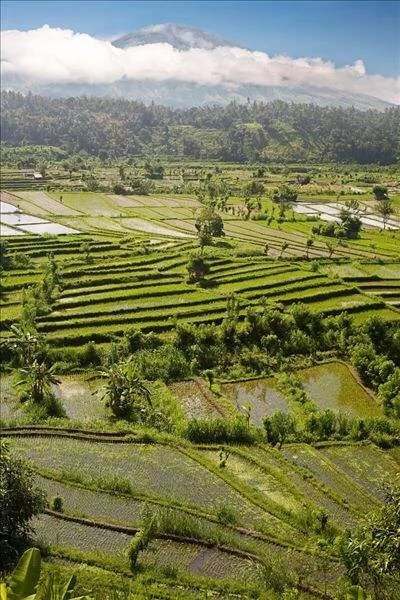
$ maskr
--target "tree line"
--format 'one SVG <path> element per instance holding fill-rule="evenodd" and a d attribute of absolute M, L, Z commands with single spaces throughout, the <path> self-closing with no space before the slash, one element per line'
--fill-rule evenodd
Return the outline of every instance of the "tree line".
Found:
<path fill-rule="evenodd" d="M 239 162 L 300 161 L 331 162 L 345 162 L 394 164 L 399 158 L 399 107 L 391 107 L 382 112 L 375 110 L 362 111 L 354 108 L 321 107 L 310 104 L 289 104 L 278 100 L 269 103 L 255 102 L 244 104 L 233 102 L 225 106 L 214 105 L 187 109 L 174 109 L 153 104 L 147 106 L 142 102 L 117 99 L 80 97 L 52 99 L 30 94 L 24 95 L 14 92 L 2 92 L 1 97 L 2 140 L 15 146 L 30 144 L 57 147 L 71 153 L 82 151 L 103 158 L 114 158 L 158 153 L 164 155 L 204 159 L 216 159 Z"/>

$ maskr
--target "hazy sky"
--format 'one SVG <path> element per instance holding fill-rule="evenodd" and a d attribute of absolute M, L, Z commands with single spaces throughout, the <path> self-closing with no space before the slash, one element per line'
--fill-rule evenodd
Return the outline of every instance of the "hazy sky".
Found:
<path fill-rule="evenodd" d="M 309 85 L 374 96 L 399 104 L 400 18 L 400 3 L 396 1 L 373 0 L 353 1 L 227 1 L 163 1 L 51 0 L 45 1 L 3 0 L 2 5 L 2 83 L 8 87 L 27 89 L 33 84 L 112 84 L 122 80 L 184 81 L 208 85 Z M 109 40 L 141 28 L 169 22 L 203 29 L 242 47 L 194 48 L 181 53 L 168 44 L 152 44 L 123 49 L 113 47 Z"/>

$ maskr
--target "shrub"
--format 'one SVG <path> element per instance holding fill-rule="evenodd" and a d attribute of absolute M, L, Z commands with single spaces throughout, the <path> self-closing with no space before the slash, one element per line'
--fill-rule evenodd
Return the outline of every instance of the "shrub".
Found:
<path fill-rule="evenodd" d="M 385 414 L 400 418 L 400 368 L 397 367 L 387 379 L 388 380 L 379 386 L 379 395 L 383 400 L 383 405 Z"/>
<path fill-rule="evenodd" d="M 193 256 L 189 261 L 187 265 L 187 269 L 189 277 L 189 282 L 194 282 L 201 281 L 204 277 L 204 276 L 210 272 L 210 266 L 208 262 L 204 258 L 200 256 Z"/>
<path fill-rule="evenodd" d="M 93 341 L 89 341 L 91 342 L 86 343 L 83 348 L 80 352 L 76 354 L 78 361 L 79 365 L 83 367 L 90 366 L 97 366 L 101 364 L 101 353 L 98 349 Z"/>
<path fill-rule="evenodd" d="M 124 334 L 124 340 L 127 348 L 130 353 L 133 353 L 141 349 L 154 349 L 162 345 L 162 340 L 155 333 L 151 332 L 147 334 L 143 333 L 141 330 L 134 327 L 129 327 Z"/>
<path fill-rule="evenodd" d="M 264 421 L 264 427 L 265 429 L 267 442 L 274 446 L 277 445 L 280 449 L 290 436 L 296 434 L 296 424 L 292 415 L 279 411 L 274 414 L 265 418 Z"/>
<path fill-rule="evenodd" d="M 2 523 L 0 560 L 0 571 L 3 571 L 13 563 L 28 543 L 31 530 L 30 525 L 30 519 L 43 511 L 45 505 L 43 494 L 34 487 L 32 473 L 23 462 L 11 457 L 4 443 L 0 445 L 0 479 L 1 483 L 0 508 Z"/>
<path fill-rule="evenodd" d="M 190 370 L 188 362 L 182 352 L 174 346 L 166 343 L 165 345 L 153 350 L 140 350 L 134 356 L 134 363 L 143 378 L 153 381 L 159 379 L 166 381 L 185 379 L 189 374 Z"/>
<path fill-rule="evenodd" d="M 146 549 L 150 543 L 154 535 L 156 527 L 156 519 L 154 515 L 145 525 L 144 528 L 137 532 L 133 538 L 130 545 L 128 552 L 128 557 L 130 565 L 131 571 L 135 572 L 138 558 L 140 552 Z"/>
<path fill-rule="evenodd" d="M 51 509 L 54 511 L 62 513 L 63 512 L 64 502 L 63 498 L 59 496 L 56 496 L 52 499 L 51 504 Z"/>
<path fill-rule="evenodd" d="M 218 522 L 224 525 L 235 525 L 238 521 L 238 517 L 236 512 L 234 508 L 228 505 L 224 504 L 217 508 L 217 516 Z"/>
<path fill-rule="evenodd" d="M 247 424 L 246 420 L 242 416 L 234 420 L 223 419 L 201 420 L 196 419 L 189 421 L 186 432 L 186 437 L 191 441 L 197 443 L 226 443 L 253 444 L 260 438 L 257 430 Z"/>

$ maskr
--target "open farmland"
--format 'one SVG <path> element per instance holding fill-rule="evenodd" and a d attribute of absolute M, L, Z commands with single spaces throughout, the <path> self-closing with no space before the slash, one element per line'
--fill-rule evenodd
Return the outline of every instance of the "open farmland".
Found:
<path fill-rule="evenodd" d="M 0 348 L 4 364 L 0 377 L 0 413 L 2 433 L 11 457 L 24 459 L 31 468 L 33 483 L 46 494 L 46 509 L 32 519 L 34 543 L 46 545 L 50 557 L 45 569 L 77 572 L 81 593 L 90 585 L 109 599 L 138 590 L 138 597 L 171 600 L 226 599 L 336 599 L 349 582 L 348 566 L 340 551 L 371 511 L 384 511 L 389 488 L 399 479 L 399 388 L 400 263 L 398 213 L 384 223 L 378 219 L 369 184 L 349 185 L 350 176 L 318 166 L 310 183 L 299 185 L 297 202 L 281 211 L 271 194 L 301 166 L 272 167 L 264 176 L 248 165 L 199 163 L 186 164 L 185 178 L 174 162 L 142 195 L 114 184 L 119 172 L 116 166 L 102 166 L 97 191 L 88 191 L 56 166 L 49 167 L 51 186 L 11 185 L 1 196 L 2 271 Z M 354 202 L 362 192 L 363 222 L 359 234 L 348 238 L 323 228 L 331 223 L 338 224 L 346 201 Z M 231 191 L 227 198 L 220 192 L 215 202 L 198 192 L 207 180 Z M 127 554 L 147 528 L 151 536 L 132 567 Z M 222 222 L 224 235 L 209 235 L 203 223 L 211 205 L 214 224 Z M 254 183 L 265 186 L 259 198 L 242 194 L 241 189 Z M 385 600 L 394 600 L 391 575 L 385 582 Z M 395 188 L 394 174 L 381 168 L 385 183 Z M 374 585 L 363 574 L 369 594 Z M 142 175 L 143 166 L 139 161 L 135 173 Z"/>
<path fill-rule="evenodd" d="M 365 500 L 378 505 L 381 499 L 370 491 L 371 481 L 379 482 L 386 473 L 392 475 L 399 471 L 393 458 L 372 446 L 347 445 L 329 448 L 314 449 L 291 446 L 276 456 L 267 449 L 232 449 L 232 456 L 225 471 L 218 474 L 218 452 L 213 450 L 191 449 L 189 460 L 184 449 L 180 452 L 166 446 L 147 446 L 125 443 L 104 444 L 99 441 L 82 441 L 51 436 L 51 455 L 48 437 L 29 435 L 8 438 L 11 450 L 27 458 L 37 473 L 37 481 L 50 497 L 58 494 L 65 498 L 63 515 L 52 513 L 39 519 L 35 526 L 38 537 L 55 546 L 64 554 L 72 547 L 86 553 L 95 546 L 101 553 L 117 555 L 121 565 L 125 564 L 124 552 L 135 527 L 140 526 L 144 502 L 175 511 L 175 518 L 187 514 L 202 529 L 204 537 L 196 546 L 191 542 L 186 549 L 184 539 L 168 541 L 168 534 L 153 543 L 151 552 L 142 555 L 143 564 L 159 559 L 187 572 L 226 578 L 242 577 L 244 568 L 251 580 L 257 580 L 263 555 L 267 550 L 295 570 L 304 568 L 310 560 L 311 537 L 305 545 L 303 515 L 305 504 L 315 507 L 330 507 L 329 513 L 338 528 L 342 528 L 353 522 L 357 514 L 365 509 Z M 229 527 L 218 525 L 218 518 L 213 511 L 213 497 L 219 488 L 222 493 L 221 500 L 236 510 L 239 521 Z M 349 470 L 360 453 L 368 463 L 368 470 L 358 471 L 357 480 L 352 482 Z M 317 559 L 308 577 L 309 585 L 320 586 L 325 578 Z M 182 469 L 186 470 L 186 477 L 194 477 L 203 470 L 199 485 L 188 485 L 181 489 Z M 257 536 L 241 533 L 241 518 L 249 525 L 254 518 L 252 529 L 259 532 Z M 118 478 L 128 480 L 134 474 L 129 490 L 117 491 Z M 224 549 L 208 551 L 206 544 L 210 538 L 219 540 Z M 341 570 L 333 560 L 328 581 Z M 306 484 L 299 475 L 305 470 L 313 474 Z M 157 453 L 162 457 L 162 465 L 168 464 L 168 470 L 160 469 Z M 216 475 L 205 468 L 209 463 L 217 467 Z M 239 556 L 230 559 L 228 545 L 234 556 L 236 548 Z M 91 475 L 94 471 L 103 475 L 101 480 Z M 137 460 L 142 474 L 137 477 Z M 271 521 L 276 523 L 271 530 L 267 524 Z M 157 494 L 152 493 L 151 488 L 155 483 Z M 177 489 L 172 495 L 171 482 Z"/>
<path fill-rule="evenodd" d="M 223 247 L 206 251 L 205 256 L 210 262 L 210 271 L 205 285 L 200 287 L 187 282 L 186 264 L 196 245 L 191 241 L 175 241 L 165 249 L 160 238 L 153 238 L 150 246 L 142 236 L 131 241 L 91 237 L 84 234 L 77 236 L 40 238 L 20 236 L 9 239 L 10 252 L 22 252 L 32 261 L 28 268 L 8 271 L 3 280 L 3 294 L 1 302 L 3 330 L 19 319 L 22 288 L 40 281 L 45 255 L 52 253 L 62 268 L 62 288 L 49 313 L 38 318 L 38 329 L 55 345 L 81 345 L 89 341 L 106 342 L 121 335 L 129 324 L 135 324 L 145 331 L 168 331 L 178 322 L 220 322 L 225 313 L 227 299 L 232 293 L 238 297 L 242 311 L 264 299 L 288 305 L 294 302 L 302 302 L 314 311 L 329 315 L 345 311 L 359 318 L 376 314 L 396 321 L 400 315 L 396 310 L 396 279 L 393 286 L 383 282 L 385 292 L 377 293 L 378 285 L 367 287 L 363 281 L 345 278 L 341 281 L 320 270 L 311 270 L 308 263 L 271 258 L 261 255 L 241 257 L 238 250 Z M 90 264 L 82 261 L 82 245 L 85 241 L 90 247 Z"/>

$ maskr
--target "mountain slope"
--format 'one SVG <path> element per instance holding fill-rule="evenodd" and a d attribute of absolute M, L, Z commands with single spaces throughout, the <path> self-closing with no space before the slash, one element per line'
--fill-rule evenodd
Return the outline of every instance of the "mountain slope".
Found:
<path fill-rule="evenodd" d="M 126 156 L 163 154 L 196 158 L 242 161 L 345 161 L 363 163 L 394 163 L 399 153 L 399 142 L 398 138 L 400 107 L 393 107 L 383 111 L 361 111 L 351 108 L 318 107 L 311 104 L 286 104 L 278 100 L 267 104 L 257 102 L 240 104 L 236 102 L 223 106 L 214 105 L 187 109 L 172 109 L 156 104 L 149 106 L 139 102 L 116 99 L 77 97 L 64 99 L 52 99 L 29 95 L 25 97 L 20 94 L 3 92 L 1 96 L 1 131 L 3 140 L 14 145 L 29 144 L 60 146 L 72 152 L 84 151 L 101 156 Z"/>
<path fill-rule="evenodd" d="M 167 43 L 171 45 L 175 48 L 182 51 L 193 48 L 212 49 L 221 46 L 227 46 L 235 47 L 239 46 L 197 28 L 185 27 L 170 23 L 165 23 L 144 28 L 136 32 L 130 33 L 119 38 L 113 42 L 113 45 L 120 48 L 126 48 L 144 44 Z"/>

